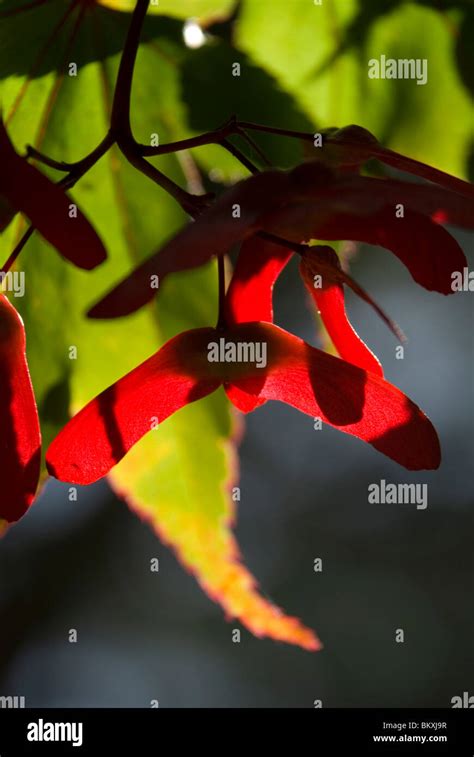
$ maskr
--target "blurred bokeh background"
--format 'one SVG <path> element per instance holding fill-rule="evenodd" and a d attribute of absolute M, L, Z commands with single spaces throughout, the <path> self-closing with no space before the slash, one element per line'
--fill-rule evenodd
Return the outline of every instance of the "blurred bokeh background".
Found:
<path fill-rule="evenodd" d="M 439 431 L 444 459 L 438 472 L 408 473 L 360 442 L 327 427 L 315 432 L 312 419 L 274 402 L 247 416 L 240 446 L 240 488 L 236 533 L 246 564 L 259 581 L 263 594 L 317 632 L 325 647 L 317 654 L 251 636 L 237 621 L 227 621 L 167 547 L 101 482 L 80 491 L 77 502 L 68 501 L 68 486 L 50 481 L 29 513 L 0 543 L 0 695 L 24 696 L 30 707 L 148 707 L 153 699 L 162 707 L 312 707 L 316 699 L 328 707 L 450 707 L 452 697 L 474 692 L 473 609 L 474 457 L 473 292 L 447 297 L 422 290 L 389 251 L 361 246 L 351 261 L 351 273 L 399 323 L 408 336 L 404 359 L 396 359 L 394 338 L 370 308 L 348 294 L 348 307 L 355 326 L 383 363 L 387 377 L 425 410 Z M 283 127 L 309 129 L 355 122 L 370 128 L 387 145 L 461 176 L 468 176 L 472 144 L 472 55 L 466 42 L 474 17 L 470 2 L 361 2 L 324 0 L 320 8 L 310 0 L 247 0 L 201 22 L 206 36 L 196 50 L 183 35 L 183 18 L 156 17 L 147 28 L 154 45 L 178 60 L 176 71 L 186 131 L 167 88 L 160 114 L 173 138 L 213 127 L 231 114 Z M 276 323 L 318 345 L 318 327 L 293 263 L 275 287 Z M 383 82 L 367 80 L 367 60 L 382 53 L 394 57 L 427 57 L 430 77 L 425 88 L 412 81 Z M 428 506 L 368 504 L 367 486 L 380 481 L 428 483 Z M 233 160 L 207 148 L 197 161 L 204 185 L 212 187 L 243 174 Z M 290 165 L 302 156 L 302 146 L 273 139 L 260 141 L 278 165 Z M 228 71 L 233 60 L 242 60 L 244 76 L 236 83 Z M 474 236 L 453 231 L 469 258 Z M 126 29 L 126 14 L 117 14 L 117 28 Z M 150 572 L 150 559 L 159 558 L 159 572 Z M 231 640 L 234 628 L 241 628 L 241 643 Z M 404 629 L 404 643 L 395 642 L 396 629 Z M 313 571 L 315 558 L 322 558 L 322 572 Z M 69 629 L 77 630 L 77 643 L 69 643 Z"/>

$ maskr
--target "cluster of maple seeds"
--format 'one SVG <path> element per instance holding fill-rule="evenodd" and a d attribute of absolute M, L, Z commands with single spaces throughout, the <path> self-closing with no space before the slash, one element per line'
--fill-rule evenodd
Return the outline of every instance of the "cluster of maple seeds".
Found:
<path fill-rule="evenodd" d="M 105 475 L 150 428 L 149 417 L 158 417 L 160 422 L 190 402 L 196 401 L 223 385 L 230 400 L 242 412 L 252 411 L 269 399 L 280 400 L 347 433 L 355 435 L 410 470 L 437 468 L 440 463 L 440 448 L 436 431 L 424 413 L 395 387 L 383 379 L 382 365 L 349 324 L 344 304 L 344 284 L 349 286 L 384 315 L 366 292 L 340 266 L 337 254 L 330 246 L 305 244 L 311 239 L 352 239 L 389 248 L 406 266 L 417 283 L 432 291 L 452 293 L 452 273 L 466 268 L 463 251 L 442 224 L 472 228 L 474 189 L 467 183 L 385 149 L 365 130 L 353 126 L 327 132 L 320 160 L 307 162 L 289 171 L 269 170 L 247 178 L 198 210 L 195 219 L 101 299 L 89 312 L 91 318 L 116 318 L 138 310 L 160 291 L 149 287 L 151 275 L 161 282 L 167 275 L 202 265 L 214 256 L 221 262 L 234 244 L 240 244 L 239 259 L 226 292 L 222 275 L 217 326 L 179 333 L 150 358 L 96 397 L 63 428 L 46 452 L 49 473 L 64 481 L 88 485 Z M 0 517 L 11 523 L 23 515 L 35 497 L 40 469 L 40 428 L 26 361 L 23 326 L 11 303 L 2 295 L 2 373 L 5 457 L 3 463 L 9 472 L 0 510 Z M 24 213 L 47 241 L 72 263 L 90 271 L 106 259 L 106 251 L 94 228 L 79 210 L 71 222 L 67 194 L 15 152 L 2 124 L 0 128 L 0 150 L 4 168 L 0 183 L 0 193 L 13 208 Z M 336 358 L 313 347 L 273 324 L 272 291 L 276 280 L 294 254 L 301 255 L 300 272 L 340 357 Z M 206 358 L 209 343 L 224 337 L 236 343 L 264 343 L 269 350 L 265 366 L 211 366 Z M 371 157 L 431 180 L 430 184 L 361 176 L 360 167 Z M 243 209 L 236 217 L 231 208 Z M 313 286 L 318 277 L 322 286 Z"/>

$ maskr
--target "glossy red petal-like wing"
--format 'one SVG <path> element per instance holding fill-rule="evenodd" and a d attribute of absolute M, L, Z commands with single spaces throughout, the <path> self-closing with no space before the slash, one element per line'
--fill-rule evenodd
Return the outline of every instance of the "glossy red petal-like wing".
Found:
<path fill-rule="evenodd" d="M 294 253 L 286 248 L 254 235 L 242 243 L 235 269 L 226 294 L 226 321 L 231 324 L 253 321 L 273 322 L 273 287 L 278 277 Z M 232 403 L 242 412 L 247 413 L 264 404 L 265 400 L 251 396 L 231 385 L 226 385 L 225 390 Z"/>
<path fill-rule="evenodd" d="M 231 383 L 226 383 L 224 386 L 225 391 L 229 399 L 235 407 L 241 412 L 248 413 L 265 404 L 266 400 L 263 398 L 259 398 L 247 393 Z"/>
<path fill-rule="evenodd" d="M 56 185 L 33 166 L 15 152 L 2 122 L 0 120 L 0 194 L 4 196 L 12 207 L 26 215 L 34 226 L 48 242 L 52 245 L 68 260 L 81 268 L 89 270 L 106 260 L 106 251 L 98 235 L 80 210 L 76 208 L 75 212 L 70 212 L 71 200 L 60 187 Z"/>
<path fill-rule="evenodd" d="M 363 341 L 354 329 L 348 318 L 345 307 L 344 287 L 337 276 L 337 270 L 340 266 L 337 254 L 332 248 L 325 246 L 310 247 L 307 253 L 300 263 L 300 272 L 306 287 L 314 301 L 328 334 L 341 358 L 363 369 L 383 376 L 383 371 L 380 362 Z M 321 276 L 321 287 L 318 278 L 315 282 L 315 276 Z"/>
<path fill-rule="evenodd" d="M 350 239 L 384 247 L 394 253 L 408 269 L 416 282 L 428 290 L 448 294 L 452 293 L 452 272 L 462 270 L 467 263 L 463 252 L 456 240 L 439 224 L 418 212 L 405 207 L 403 217 L 395 217 L 395 207 L 386 206 L 367 215 L 357 215 L 351 210 L 332 211 L 329 203 L 324 199 L 320 202 L 305 202 L 288 206 L 278 214 L 268 215 L 264 222 L 266 230 L 285 236 L 292 241 L 314 238 L 328 240 Z"/>
<path fill-rule="evenodd" d="M 211 373 L 207 357 L 207 345 L 215 332 L 211 329 L 200 329 L 182 333 L 169 341 L 154 355 L 108 388 L 89 403 L 68 422 L 49 447 L 46 457 L 46 461 L 49 472 L 58 479 L 76 484 L 90 484 L 107 474 L 110 470 L 140 438 L 182 407 L 207 395 L 216 389 L 222 382 Z"/>
<path fill-rule="evenodd" d="M 0 499 L 0 520 L 11 522 L 18 520 L 26 511 L 33 501 L 39 480 L 41 440 L 37 410 L 26 359 L 24 327 L 20 317 L 15 309 L 4 295 L 0 295 L 0 473 L 2 483 Z"/>
<path fill-rule="evenodd" d="M 247 393 L 263 398 L 282 401 L 313 417 L 319 417 L 324 422 L 369 443 L 376 449 L 410 470 L 435 469 L 440 465 L 440 448 L 437 433 L 427 416 L 402 392 L 379 376 L 368 372 L 310 346 L 298 338 L 270 324 L 244 324 L 234 329 L 241 339 L 260 341 L 267 343 L 268 359 L 266 368 L 249 370 L 247 377 L 234 376 L 232 383 Z"/>
<path fill-rule="evenodd" d="M 253 321 L 273 322 L 273 287 L 278 277 L 293 255 L 293 251 L 258 236 L 253 236 L 246 240 L 241 247 L 238 258 L 226 295 L 226 318 L 229 323 L 239 323 Z"/>

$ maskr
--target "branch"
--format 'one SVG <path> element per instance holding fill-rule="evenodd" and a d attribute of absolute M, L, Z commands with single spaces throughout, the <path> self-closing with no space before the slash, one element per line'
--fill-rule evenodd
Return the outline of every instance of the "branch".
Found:
<path fill-rule="evenodd" d="M 275 127 L 247 122 L 238 122 L 238 126 L 243 129 L 245 129 L 283 136 L 300 139 L 313 142 L 314 140 L 314 134 L 309 134 L 311 133 L 283 129 Z"/>
<path fill-rule="evenodd" d="M 70 175 L 66 179 L 71 182 L 72 176 L 77 177 L 76 181 L 80 178 L 108 151 L 115 141 L 110 130 L 103 139 L 93 150 L 80 160 L 70 163 L 62 161 L 58 161 L 46 155 L 30 145 L 27 145 L 25 158 L 32 159 L 56 170 L 66 172 Z"/>
<path fill-rule="evenodd" d="M 26 231 L 22 236 L 10 255 L 2 268 L 2 273 L 7 273 L 15 263 L 19 255 L 28 241 L 34 233 L 35 229 L 31 224 Z"/>
<path fill-rule="evenodd" d="M 243 165 L 253 174 L 259 173 L 259 169 L 236 147 L 227 139 L 223 139 L 220 143 L 222 147 L 239 160 L 242 165 Z"/>
<path fill-rule="evenodd" d="M 126 159 L 138 170 L 162 188 L 176 200 L 186 212 L 194 216 L 202 210 L 203 200 L 187 192 L 142 157 L 140 146 L 133 137 L 130 121 L 130 107 L 133 76 L 142 29 L 148 8 L 149 0 L 137 0 L 132 16 L 119 66 L 112 107 L 111 122 L 111 131 L 119 148 Z"/>
<path fill-rule="evenodd" d="M 251 136 L 242 128 L 238 124 L 237 129 L 237 133 L 244 138 L 247 143 L 255 152 L 259 157 L 263 164 L 269 168 L 273 167 L 272 162 L 268 158 L 264 152 Z"/>
<path fill-rule="evenodd" d="M 129 162 L 138 170 L 153 181 L 162 188 L 178 202 L 185 212 L 196 218 L 209 203 L 211 196 L 207 195 L 194 195 L 183 189 L 156 168 L 141 156 L 136 154 L 135 150 L 131 149 L 126 151 L 122 151 Z"/>
<path fill-rule="evenodd" d="M 197 136 L 177 141 L 172 142 L 154 147 L 147 145 L 136 143 L 136 147 L 142 156 L 156 156 L 172 152 L 176 152 L 201 146 L 211 144 L 220 144 L 222 140 L 234 133 L 238 132 L 237 122 L 233 116 L 221 126 Z"/>
<path fill-rule="evenodd" d="M 133 139 L 130 123 L 130 107 L 132 80 L 140 39 L 140 35 L 150 0 L 137 0 L 128 31 L 123 52 L 121 57 L 112 106 L 111 123 L 111 130 L 122 137 Z"/>

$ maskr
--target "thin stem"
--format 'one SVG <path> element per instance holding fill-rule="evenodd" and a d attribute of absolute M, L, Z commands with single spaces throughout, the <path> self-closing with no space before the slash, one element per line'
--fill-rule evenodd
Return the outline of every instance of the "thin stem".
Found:
<path fill-rule="evenodd" d="M 227 139 L 223 139 L 220 143 L 222 147 L 235 157 L 243 165 L 253 174 L 259 173 L 258 167 L 254 164 L 236 147 Z"/>
<path fill-rule="evenodd" d="M 22 236 L 2 268 L 2 273 L 7 273 L 11 269 L 19 255 L 28 241 L 31 237 L 35 230 L 34 226 L 31 225 Z"/>
<path fill-rule="evenodd" d="M 264 152 L 252 137 L 243 129 L 238 128 L 237 133 L 244 138 L 247 143 L 255 152 L 259 157 L 263 164 L 270 168 L 273 167 L 272 162 L 268 158 Z"/>
<path fill-rule="evenodd" d="M 137 0 L 128 31 L 123 52 L 121 57 L 112 106 L 111 123 L 111 129 L 122 137 L 132 139 L 132 134 L 130 122 L 130 106 L 133 75 L 140 39 L 141 31 L 148 8 L 149 0 Z"/>
<path fill-rule="evenodd" d="M 116 142 L 110 130 L 98 145 L 86 156 L 72 165 L 69 175 L 61 180 L 60 185 L 70 188 L 96 164 L 100 158 L 104 156 L 113 145 Z"/>
<path fill-rule="evenodd" d="M 275 127 L 247 122 L 238 122 L 238 126 L 242 129 L 245 129 L 283 136 L 302 139 L 308 141 L 314 141 L 314 135 L 310 133 L 283 129 Z"/>
<path fill-rule="evenodd" d="M 142 156 L 140 147 L 133 136 L 130 121 L 130 105 L 133 76 L 142 28 L 148 8 L 149 0 L 137 0 L 132 16 L 119 66 L 112 107 L 111 122 L 111 131 L 118 145 L 124 156 L 134 167 L 161 187 L 175 199 L 187 213 L 194 216 L 200 213 L 204 205 L 203 199 L 190 194 L 152 165 Z"/>
<path fill-rule="evenodd" d="M 110 131 L 108 132 L 102 141 L 89 153 L 83 158 L 77 161 L 70 163 L 62 161 L 58 161 L 37 150 L 32 145 L 27 145 L 25 156 L 59 171 L 68 172 L 69 176 L 64 179 L 59 183 L 63 184 L 66 181 L 71 181 L 73 176 L 79 178 L 91 168 L 108 150 L 114 143 L 114 139 Z"/>
<path fill-rule="evenodd" d="M 205 145 L 219 141 L 215 137 L 215 132 L 207 132 L 207 133 L 194 137 L 176 141 L 157 146 L 150 146 L 137 143 L 137 146 L 142 156 L 155 156 L 177 152 Z"/>
<path fill-rule="evenodd" d="M 154 147 L 147 145 L 136 143 L 136 147 L 142 156 L 155 156 L 194 148 L 210 144 L 218 144 L 225 138 L 233 133 L 237 133 L 236 123 L 234 119 L 230 119 L 221 126 L 215 129 L 193 137 L 168 143 Z"/>
<path fill-rule="evenodd" d="M 160 145 L 155 147 L 134 143 L 142 156 L 154 156 L 210 144 L 221 144 L 229 135 L 236 134 L 242 136 L 255 151 L 266 165 L 270 166 L 272 164 L 256 142 L 246 133 L 246 129 L 313 141 L 314 135 L 307 133 L 282 129 L 275 127 L 238 121 L 233 117 L 222 126 L 191 138 Z"/>
<path fill-rule="evenodd" d="M 179 203 L 185 212 L 194 217 L 198 215 L 207 206 L 209 199 L 208 195 L 198 196 L 191 194 L 182 188 L 170 179 L 132 149 L 123 151 L 126 158 L 134 167 L 161 187 Z"/>
<path fill-rule="evenodd" d="M 42 153 L 35 148 L 31 145 L 27 145 L 25 157 L 28 159 L 32 159 L 58 171 L 69 172 L 71 169 L 72 164 L 69 164 L 63 161 L 58 161 Z"/>
<path fill-rule="evenodd" d="M 371 306 L 388 327 L 398 340 L 402 344 L 407 342 L 407 338 L 402 330 L 394 320 L 390 318 L 372 297 L 347 273 L 341 270 L 339 273 L 341 280 L 356 294 L 364 301 Z"/>
<path fill-rule="evenodd" d="M 304 255 L 308 245 L 302 243 L 298 243 L 287 240 L 272 233 L 263 231 L 258 231 L 255 235 L 259 237 L 278 245 L 291 250 L 302 256 Z"/>
<path fill-rule="evenodd" d="M 272 165 L 265 154 L 257 144 L 244 130 L 240 129 L 237 121 L 233 117 L 224 124 L 218 128 L 193 137 L 157 146 L 151 146 L 135 143 L 135 147 L 142 156 L 156 156 L 199 147 L 210 144 L 219 144 L 236 157 L 250 172 L 254 173 L 258 172 L 257 167 L 236 147 L 230 142 L 227 138 L 233 134 L 237 134 L 247 141 L 247 142 L 257 154 L 265 165 L 270 166 Z"/>
<path fill-rule="evenodd" d="M 225 285 L 225 257 L 222 255 L 217 257 L 218 285 L 218 318 L 216 326 L 216 330 L 224 330 L 226 326 L 225 309 L 225 300 L 226 296 Z"/>

